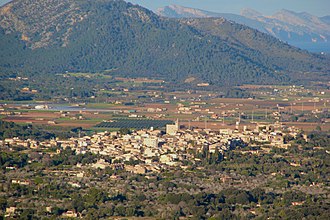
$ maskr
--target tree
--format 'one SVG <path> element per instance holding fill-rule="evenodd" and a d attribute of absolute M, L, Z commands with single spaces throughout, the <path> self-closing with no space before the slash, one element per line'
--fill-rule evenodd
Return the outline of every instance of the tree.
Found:
<path fill-rule="evenodd" d="M 74 195 L 71 201 L 72 205 L 72 206 L 75 210 L 77 212 L 82 212 L 85 208 L 85 203 L 83 197 L 82 198 L 80 194 L 76 195 Z"/>
<path fill-rule="evenodd" d="M 122 135 L 131 134 L 131 130 L 127 128 L 121 128 L 119 131 L 120 134 Z"/>
<path fill-rule="evenodd" d="M 4 211 L 6 209 L 7 205 L 7 199 L 1 197 L 0 200 L 0 209 Z"/>

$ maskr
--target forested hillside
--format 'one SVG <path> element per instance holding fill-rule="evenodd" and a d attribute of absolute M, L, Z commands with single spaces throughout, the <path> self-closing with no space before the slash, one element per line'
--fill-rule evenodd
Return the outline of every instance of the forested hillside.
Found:
<path fill-rule="evenodd" d="M 316 59 L 310 62 L 305 62 L 303 61 L 308 60 L 311 54 L 305 51 L 293 47 L 278 40 L 271 36 L 253 29 L 246 26 L 231 22 L 221 18 L 193 18 L 189 19 L 180 19 L 180 22 L 195 28 L 205 34 L 209 34 L 217 37 L 224 41 L 228 42 L 233 47 L 241 50 L 245 50 L 245 53 L 250 54 L 250 56 L 254 56 L 256 54 L 262 54 L 265 56 L 261 56 L 261 62 L 265 64 L 266 66 L 281 67 L 283 71 L 294 72 L 303 69 L 315 68 L 319 71 L 323 69 L 317 64 L 319 64 Z M 290 77 L 297 81 L 303 75 L 291 74 Z M 328 59 L 321 55 L 313 55 L 319 59 L 325 61 Z M 315 77 L 320 77 L 319 75 L 315 75 Z"/>
<path fill-rule="evenodd" d="M 149 10 L 118 0 L 75 1 L 51 0 L 15 0 L 0 9 L 0 69 L 4 78 L 8 73 L 40 74 L 53 74 L 66 72 L 95 72 L 109 70 L 113 74 L 117 74 L 129 76 L 142 76 L 166 78 L 168 82 L 183 82 L 189 77 L 194 77 L 196 82 L 207 82 L 214 85 L 235 85 L 245 83 L 276 83 L 287 82 L 291 80 L 290 71 L 326 71 L 328 67 L 326 59 L 289 46 L 273 38 L 250 29 L 251 35 L 248 43 L 237 42 L 227 33 L 222 36 L 202 30 L 198 27 L 181 23 L 176 20 L 160 18 Z M 236 28 L 235 24 L 227 23 L 231 31 L 237 31 L 236 35 L 245 35 L 244 28 Z"/>

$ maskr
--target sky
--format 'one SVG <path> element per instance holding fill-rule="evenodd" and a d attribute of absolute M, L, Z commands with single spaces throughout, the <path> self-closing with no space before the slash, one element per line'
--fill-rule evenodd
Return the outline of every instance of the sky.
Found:
<path fill-rule="evenodd" d="M 291 10 L 297 12 L 306 12 L 320 17 L 321 16 L 330 15 L 330 0 L 125 0 L 137 4 L 138 4 L 154 11 L 158 8 L 172 4 L 201 9 L 215 12 L 226 13 L 234 13 L 239 14 L 242 8 L 250 8 L 258 11 L 265 15 L 271 15 L 277 11 L 284 9 Z M 0 6 L 10 1 L 8 0 L 0 0 Z"/>

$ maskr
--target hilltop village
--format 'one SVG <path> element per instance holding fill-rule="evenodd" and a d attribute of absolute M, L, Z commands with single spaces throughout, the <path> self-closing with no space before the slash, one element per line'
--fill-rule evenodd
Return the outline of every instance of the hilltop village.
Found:
<path fill-rule="evenodd" d="M 279 123 L 272 124 L 257 124 L 253 130 L 249 130 L 245 125 L 241 130 L 238 124 L 235 130 L 229 129 L 212 130 L 210 129 L 181 129 L 178 119 L 174 125 L 170 124 L 166 125 L 166 132 L 160 130 L 148 129 L 132 131 L 127 131 L 126 134 L 118 131 L 112 132 L 101 132 L 88 136 L 73 138 L 66 140 L 53 139 L 48 141 L 40 142 L 33 140 L 21 140 L 17 138 L 5 139 L 0 142 L 3 146 L 23 146 L 31 149 L 58 147 L 57 153 L 64 149 L 69 148 L 77 154 L 83 154 L 90 153 L 109 157 L 112 161 L 99 160 L 95 163 L 87 165 L 96 168 L 104 169 L 108 166 L 139 174 L 156 173 L 173 166 L 185 167 L 184 161 L 190 161 L 192 162 L 201 160 L 196 156 L 200 153 L 216 154 L 220 158 L 225 151 L 235 150 L 237 148 L 243 148 L 248 145 L 253 147 L 262 144 L 262 148 L 258 147 L 245 153 L 259 154 L 261 152 L 267 152 L 273 147 L 284 148 L 286 149 L 292 145 L 288 141 L 288 137 L 293 139 L 300 135 L 300 130 L 293 127 L 288 127 L 284 126 Z M 124 164 L 130 161 L 135 161 L 133 165 Z M 307 135 L 304 136 L 307 142 Z"/>
<path fill-rule="evenodd" d="M 176 216 L 182 219 L 207 219 L 215 215 L 219 219 L 241 217 L 254 218 L 260 216 L 287 217 L 297 213 L 301 209 L 307 210 L 312 205 L 318 206 L 311 215 L 321 215 L 327 207 L 323 201 L 327 201 L 328 190 L 327 161 L 330 153 L 327 143 L 328 139 L 320 133 L 306 136 L 298 129 L 277 123 L 273 124 L 256 123 L 254 129 L 237 123 L 235 129 L 186 129 L 178 120 L 173 124 L 167 124 L 165 130 L 149 129 L 136 130 L 122 129 L 118 131 L 104 131 L 85 136 L 62 139 L 58 138 L 42 141 L 14 138 L 5 138 L 0 143 L 2 151 L 1 158 L 1 174 L 0 191 L 1 215 L 11 218 L 32 216 L 40 218 L 51 215 L 60 218 L 80 218 L 89 219 L 133 216 L 138 217 L 167 219 Z M 285 210 L 278 213 L 279 208 Z M 265 213 L 265 210 L 275 210 Z"/>

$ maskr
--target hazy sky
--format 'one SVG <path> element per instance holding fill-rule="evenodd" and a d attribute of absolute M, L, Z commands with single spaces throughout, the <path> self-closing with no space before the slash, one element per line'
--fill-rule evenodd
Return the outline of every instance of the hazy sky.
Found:
<path fill-rule="evenodd" d="M 270 15 L 277 11 L 282 9 L 286 9 L 291 10 L 297 12 L 307 12 L 312 14 L 318 16 L 330 15 L 330 0 L 127 0 L 130 2 L 143 6 L 152 10 L 154 10 L 160 7 L 172 4 L 176 4 L 188 7 L 197 8 L 206 10 L 210 11 L 226 13 L 239 13 L 242 8 L 251 8 L 261 12 L 266 15 Z M 10 1 L 8 0 L 0 0 L 0 6 Z"/>

